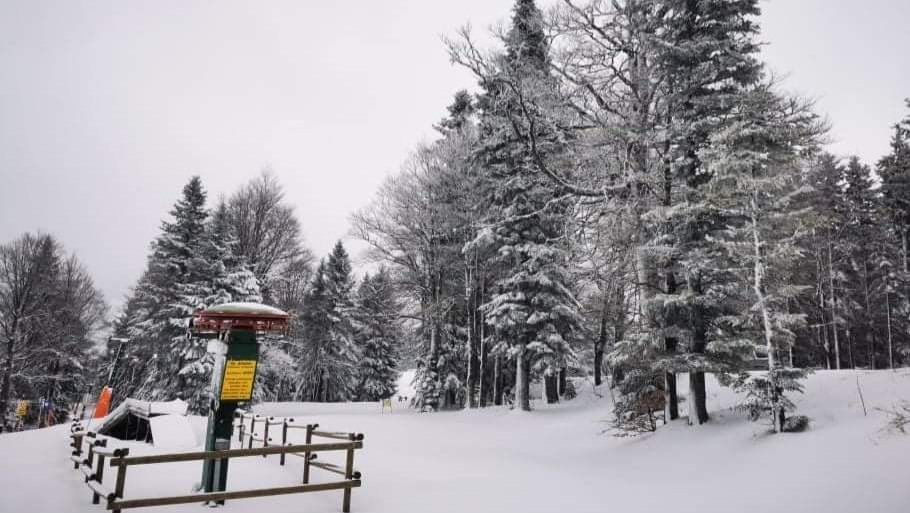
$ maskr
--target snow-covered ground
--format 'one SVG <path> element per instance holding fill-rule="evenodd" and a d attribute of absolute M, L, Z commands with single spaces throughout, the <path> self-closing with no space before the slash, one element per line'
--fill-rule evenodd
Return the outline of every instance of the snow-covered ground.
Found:
<path fill-rule="evenodd" d="M 352 492 L 354 513 L 481 512 L 769 512 L 910 512 L 910 436 L 885 431 L 886 417 L 880 409 L 910 398 L 910 369 L 893 372 L 818 372 L 808 379 L 806 395 L 795 398 L 801 413 L 813 418 L 808 433 L 769 435 L 764 425 L 751 423 L 729 409 L 735 394 L 712 383 L 708 392 L 713 422 L 698 428 L 688 427 L 683 419 L 650 435 L 621 439 L 605 433 L 610 416 L 610 394 L 582 382 L 578 399 L 554 406 L 538 405 L 532 413 L 513 412 L 501 408 L 419 415 L 395 402 L 393 414 L 381 413 L 380 405 L 361 403 L 329 405 L 298 403 L 262 404 L 257 411 L 319 423 L 323 429 L 365 433 L 365 448 L 358 452 L 356 465 L 363 473 L 363 487 Z M 67 426 L 0 436 L 3 471 L 0 475 L 0 512 L 101 512 L 104 506 L 93 505 L 81 475 L 68 464 Z M 187 493 L 198 479 L 199 463 L 180 463 L 129 468 L 126 494 L 129 498 Z M 272 456 L 232 460 L 229 489 L 299 483 L 302 460 L 292 457 L 285 468 Z M 268 498 L 230 501 L 224 511 L 240 513 L 340 512 L 341 491 Z M 198 504 L 160 508 L 173 513 L 198 511 Z M 857 389 L 858 376 L 869 415 L 864 415 Z M 133 445 L 132 453 L 155 452 L 155 447 Z M 314 478 L 329 480 L 334 476 L 314 468 Z M 195 418 L 196 436 L 201 436 L 203 418 Z"/>

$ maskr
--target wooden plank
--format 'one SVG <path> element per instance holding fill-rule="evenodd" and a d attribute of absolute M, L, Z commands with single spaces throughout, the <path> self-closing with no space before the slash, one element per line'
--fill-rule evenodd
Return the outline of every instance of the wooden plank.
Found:
<path fill-rule="evenodd" d="M 350 439 L 350 433 L 333 432 L 313 431 L 312 435 L 318 437 L 335 439 L 346 440 Z"/>
<path fill-rule="evenodd" d="M 348 449 L 346 452 L 345 479 L 349 480 L 353 478 L 354 466 L 354 449 Z M 345 488 L 343 494 L 343 500 L 342 509 L 343 513 L 350 513 L 351 497 L 351 488 Z M 355 435 L 351 435 L 353 440 Z"/>
<path fill-rule="evenodd" d="M 109 502 L 107 508 L 112 510 L 156 506 L 172 505 L 189 503 L 262 497 L 311 492 L 345 489 L 361 486 L 361 482 L 356 480 L 300 485 L 262 489 L 201 493 L 197 494 L 156 498 L 149 498 L 118 500 Z"/>
<path fill-rule="evenodd" d="M 126 449 L 122 448 L 109 448 L 105 447 L 103 448 L 97 448 L 93 451 L 95 455 L 100 455 L 108 457 L 119 457 L 121 453 Z"/>
<path fill-rule="evenodd" d="M 87 480 L 93 480 L 95 475 L 93 470 L 89 466 L 84 463 L 80 466 L 80 469 L 84 476 L 85 476 Z"/>
<path fill-rule="evenodd" d="M 345 470 L 335 464 L 315 461 L 311 461 L 310 465 L 341 475 L 345 475 Z M 360 480 L 362 476 L 361 471 L 354 470 L 352 473 L 352 478 L 355 479 Z"/>
<path fill-rule="evenodd" d="M 111 466 L 128 465 L 137 465 L 158 463 L 191 461 L 242 457 L 255 456 L 267 454 L 275 454 L 298 452 L 344 451 L 351 449 L 361 449 L 364 445 L 359 441 L 351 441 L 342 443 L 307 444 L 301 445 L 275 446 L 247 449 L 237 449 L 217 451 L 205 451 L 130 457 L 111 459 Z"/>
<path fill-rule="evenodd" d="M 106 487 L 101 483 L 95 480 L 91 480 L 87 482 L 88 487 L 96 494 L 101 497 L 102 497 L 107 501 L 109 501 L 115 497 L 114 492 Z"/>

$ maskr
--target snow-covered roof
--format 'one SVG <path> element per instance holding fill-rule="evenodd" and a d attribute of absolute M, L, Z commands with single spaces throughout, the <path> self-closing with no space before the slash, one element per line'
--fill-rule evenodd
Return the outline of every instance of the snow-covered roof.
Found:
<path fill-rule="evenodd" d="M 262 304 L 247 302 L 233 302 L 214 306 L 205 310 L 206 313 L 237 314 L 269 315 L 276 316 L 288 316 L 287 313 L 277 308 Z"/>
<path fill-rule="evenodd" d="M 151 417 L 162 415 L 177 415 L 186 416 L 188 409 L 188 405 L 185 401 L 178 399 L 166 402 L 153 402 L 127 398 L 104 418 L 102 419 L 97 427 L 97 431 L 104 434 L 106 430 L 116 424 L 128 414 L 147 419 Z"/>

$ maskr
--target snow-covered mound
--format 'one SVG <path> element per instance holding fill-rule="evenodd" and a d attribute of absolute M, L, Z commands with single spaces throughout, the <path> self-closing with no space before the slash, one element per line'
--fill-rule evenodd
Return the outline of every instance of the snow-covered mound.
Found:
<path fill-rule="evenodd" d="M 733 393 L 711 382 L 708 397 L 713 421 L 703 427 L 688 427 L 683 419 L 661 428 L 656 433 L 629 439 L 609 435 L 610 392 L 579 381 L 577 400 L 555 405 L 536 404 L 536 411 L 527 414 L 501 408 L 420 415 L 409 409 L 382 414 L 377 404 L 314 405 L 306 403 L 262 404 L 257 410 L 279 413 L 292 410 L 309 416 L 327 430 L 364 432 L 365 449 L 357 454 L 356 466 L 364 474 L 363 487 L 354 490 L 352 512 L 363 513 L 566 512 L 745 512 L 904 513 L 910 503 L 907 466 L 910 461 L 910 436 L 887 432 L 885 409 L 910 398 L 910 370 L 857 372 L 817 372 L 807 380 L 805 395 L 794 397 L 800 412 L 813 418 L 808 432 L 771 435 L 764 424 L 751 423 L 730 409 L 737 399 Z M 68 464 L 67 427 L 58 427 L 0 436 L 0 452 L 9 471 L 0 473 L 0 511 L 102 512 L 103 506 L 93 506 L 82 476 Z M 200 476 L 198 462 L 130 467 L 126 496 L 143 497 L 188 492 Z M 232 489 L 299 483 L 302 467 L 298 457 L 281 468 L 274 457 L 232 460 L 228 486 Z M 224 510 L 236 513 L 333 512 L 340 511 L 340 491 L 269 498 L 230 501 Z M 196 513 L 198 504 L 166 507 L 168 513 Z M 142 443 L 130 450 L 137 454 L 160 450 Z M 857 379 L 867 413 L 858 393 Z M 326 454 L 328 462 L 339 457 Z"/>
<path fill-rule="evenodd" d="M 397 396 L 413 398 L 415 394 L 414 381 L 416 370 L 414 369 L 410 369 L 401 373 L 397 381 Z"/>
<path fill-rule="evenodd" d="M 154 447 L 161 449 L 191 449 L 201 444 L 195 435 L 192 427 L 186 416 L 169 414 L 152 417 L 148 420 L 154 436 Z"/>

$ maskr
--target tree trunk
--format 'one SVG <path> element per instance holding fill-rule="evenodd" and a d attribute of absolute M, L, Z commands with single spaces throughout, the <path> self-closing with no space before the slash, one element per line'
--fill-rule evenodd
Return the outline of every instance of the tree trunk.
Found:
<path fill-rule="evenodd" d="M 866 336 L 869 347 L 869 361 L 870 369 L 876 369 L 875 356 L 875 351 L 876 341 L 875 332 L 872 320 L 872 313 L 870 301 L 868 267 L 868 263 L 864 257 L 863 266 L 863 280 L 865 307 L 866 321 L 867 326 Z"/>
<path fill-rule="evenodd" d="M 522 345 L 516 355 L 516 373 L 515 394 L 515 406 L 524 411 L 530 411 L 530 393 L 529 372 L 526 352 L 526 348 Z"/>
<path fill-rule="evenodd" d="M 4 427 L 4 431 L 9 431 L 10 427 L 6 424 L 8 416 L 9 401 L 11 392 L 11 378 L 13 367 L 13 361 L 15 345 L 13 339 L 9 338 L 6 345 L 6 357 L 3 367 L 2 384 L 0 384 L 0 422 Z"/>
<path fill-rule="evenodd" d="M 689 407 L 689 419 L 688 421 L 690 425 L 699 425 L 703 424 L 709 420 L 706 402 L 706 383 L 704 371 L 694 370 L 690 370 L 689 375 Z M 693 320 L 693 333 L 692 352 L 696 354 L 703 354 L 707 344 L 705 327 L 699 311 Z"/>
<path fill-rule="evenodd" d="M 833 258 L 832 243 L 830 237 L 830 227 L 828 233 L 828 257 L 829 283 L 831 294 L 831 320 L 832 324 L 834 345 L 836 366 L 837 370 L 841 370 L 841 363 L 839 342 L 837 328 L 837 315 L 836 310 L 837 298 L 834 286 L 833 271 Z"/>
<path fill-rule="evenodd" d="M 498 353 L 494 359 L 493 397 L 494 405 L 501 406 L 503 403 L 502 368 L 501 361 L 501 357 Z"/>
<path fill-rule="evenodd" d="M 564 396 L 566 391 L 567 385 L 567 370 L 565 366 L 560 368 L 559 372 L 558 395 L 560 397 Z"/>
<path fill-rule="evenodd" d="M 596 387 L 602 384 L 602 373 L 604 350 L 607 338 L 607 315 L 606 298 L 605 300 L 601 315 L 600 330 L 597 338 L 594 344 L 594 381 Z"/>
<path fill-rule="evenodd" d="M 616 289 L 614 306 L 613 329 L 613 342 L 614 346 L 624 338 L 626 325 L 625 308 L 625 290 L 620 284 Z M 609 365 L 612 375 L 612 382 L 611 386 L 614 386 L 625 378 L 621 365 Z"/>
<path fill-rule="evenodd" d="M 465 300 L 467 332 L 467 374 L 465 383 L 466 401 L 467 408 L 472 409 L 476 407 L 475 396 L 477 384 L 477 349 L 475 341 L 476 319 L 476 309 L 474 301 L 473 280 L 469 261 L 466 257 L 464 276 L 465 280 Z"/>
<path fill-rule="evenodd" d="M 855 363 L 853 351 L 853 334 L 851 328 L 846 328 L 846 334 L 848 345 L 848 353 L 850 368 L 854 369 L 856 368 Z"/>
<path fill-rule="evenodd" d="M 544 376 L 544 384 L 546 400 L 547 404 L 559 403 L 559 394 L 558 385 L 559 377 L 556 372 L 548 371 Z"/>
<path fill-rule="evenodd" d="M 659 322 L 656 315 L 651 311 L 653 307 L 652 303 L 654 283 L 654 270 L 652 266 L 652 260 L 646 253 L 647 249 L 642 247 L 638 249 L 636 257 L 638 261 L 637 263 L 639 279 L 640 300 L 643 306 L 642 311 L 647 327 L 655 331 L 660 329 Z M 664 386 L 666 415 L 664 420 L 672 420 L 678 418 L 678 407 L 675 374 L 667 372 L 665 376 Z M 665 354 L 671 354 L 675 349 L 675 339 L 668 337 L 665 340 Z"/>
<path fill-rule="evenodd" d="M 700 370 L 690 370 L 689 374 L 688 421 L 690 425 L 701 425 L 709 420 L 706 402 L 705 373 Z M 707 327 L 702 314 L 702 310 L 696 305 L 692 311 L 690 322 L 692 332 L 691 353 L 698 355 L 704 354 L 707 344 Z M 696 276 L 690 274 L 687 280 L 687 287 L 694 295 L 699 296 L 703 295 L 700 279 Z"/>
<path fill-rule="evenodd" d="M 693 425 L 699 425 L 703 424 L 709 420 L 706 404 L 706 396 L 705 373 L 700 371 L 694 371 L 689 373 L 689 423 Z"/>
<path fill-rule="evenodd" d="M 902 250 L 903 266 L 903 270 L 905 274 L 910 273 L 910 268 L 908 268 L 908 231 L 905 227 L 901 232 L 902 238 Z"/>
<path fill-rule="evenodd" d="M 776 373 L 778 367 L 776 350 L 773 341 L 773 330 L 771 318 L 765 295 L 765 285 L 764 278 L 765 274 L 763 254 L 757 215 L 758 209 L 757 193 L 753 192 L 751 199 L 751 219 L 753 250 L 753 287 L 757 300 L 757 305 L 761 315 L 766 348 L 768 356 L 769 384 L 772 393 L 771 404 L 771 410 L 775 431 L 779 433 L 783 431 L 785 420 L 785 414 L 782 402 L 782 391 Z"/>
<path fill-rule="evenodd" d="M 485 326 L 483 313 L 475 310 L 475 318 L 477 322 L 477 326 L 479 350 L 479 368 L 478 372 L 479 386 L 479 390 L 478 394 L 480 407 L 482 408 L 487 406 L 487 400 L 488 386 L 486 386 L 487 380 L 487 354 L 485 336 Z M 481 277 L 479 288 L 479 295 L 477 301 L 477 305 L 482 305 L 484 300 L 484 291 L 483 278 Z"/>
<path fill-rule="evenodd" d="M 825 355 L 826 367 L 829 371 L 832 368 L 831 353 L 825 314 L 825 300 L 822 257 L 820 250 L 816 249 L 817 275 L 817 281 L 819 301 L 818 305 L 819 321 L 818 338 Z"/>
<path fill-rule="evenodd" d="M 667 420 L 676 420 L 679 416 L 678 398 L 676 376 L 675 372 L 666 372 L 665 377 L 665 399 Z M 668 357 L 676 353 L 678 341 L 675 337 L 665 337 L 665 351 Z M 673 273 L 669 273 L 667 279 L 667 294 L 674 294 L 677 289 Z"/>
<path fill-rule="evenodd" d="M 894 370 L 893 349 L 892 329 L 891 318 L 890 294 L 886 291 L 886 314 L 887 322 L 888 344 L 889 365 L 889 369 Z"/>
<path fill-rule="evenodd" d="M 604 354 L 603 350 L 595 345 L 594 356 L 594 382 L 596 387 L 602 384 L 602 374 L 603 358 Z"/>

